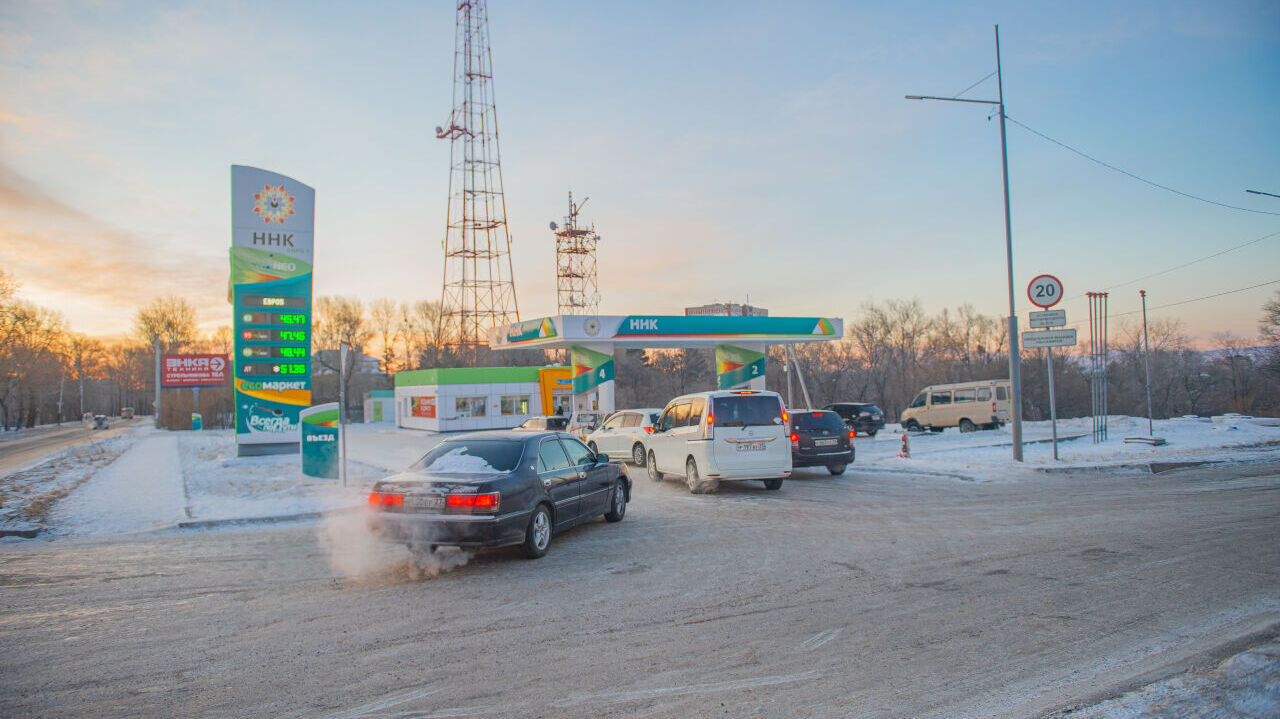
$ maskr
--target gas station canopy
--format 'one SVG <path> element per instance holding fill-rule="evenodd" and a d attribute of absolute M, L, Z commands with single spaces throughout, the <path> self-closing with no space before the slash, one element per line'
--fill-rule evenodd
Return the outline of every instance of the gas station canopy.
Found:
<path fill-rule="evenodd" d="M 497 326 L 489 332 L 489 348 L 498 351 L 525 349 L 569 349 L 573 369 L 574 409 L 614 411 L 614 349 L 621 348 L 715 349 L 718 389 L 728 389 L 741 387 L 763 390 L 765 385 L 767 347 L 771 345 L 837 340 L 843 338 L 843 320 L 838 318 L 810 317 L 648 315 L 600 316 L 560 315 Z"/>
<path fill-rule="evenodd" d="M 489 333 L 489 347 L 494 350 L 527 349 L 571 349 L 574 344 L 605 344 L 623 348 L 712 348 L 725 344 L 787 344 L 840 339 L 843 335 L 843 320 L 838 318 L 811 317 L 643 315 L 613 316 L 586 316 L 561 315 L 498 326 Z"/>

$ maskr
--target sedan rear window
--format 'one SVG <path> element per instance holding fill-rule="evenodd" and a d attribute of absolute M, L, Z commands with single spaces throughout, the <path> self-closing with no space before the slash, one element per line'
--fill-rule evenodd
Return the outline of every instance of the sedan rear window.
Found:
<path fill-rule="evenodd" d="M 777 397 L 773 396 L 746 396 L 714 397 L 712 413 L 716 427 L 770 426 L 781 423 L 781 405 Z"/>
<path fill-rule="evenodd" d="M 522 455 L 523 442 L 507 440 L 451 440 L 440 444 L 415 463 L 410 469 L 446 473 L 485 474 L 509 472 L 516 468 Z"/>
<path fill-rule="evenodd" d="M 844 423 L 838 415 L 833 412 L 825 411 L 823 412 L 796 412 L 791 415 L 792 425 L 797 429 L 824 429 L 840 431 L 845 429 Z"/>

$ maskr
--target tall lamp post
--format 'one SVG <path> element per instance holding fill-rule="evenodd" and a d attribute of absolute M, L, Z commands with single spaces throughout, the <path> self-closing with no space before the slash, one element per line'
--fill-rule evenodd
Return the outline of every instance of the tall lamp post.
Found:
<path fill-rule="evenodd" d="M 1015 301 L 1012 256 L 1012 238 L 1006 136 L 1005 110 L 1003 97 L 998 28 L 998 24 L 995 29 L 998 93 L 998 99 L 992 100 L 915 95 L 907 95 L 905 99 L 949 101 L 992 105 L 997 107 L 999 112 L 1003 179 L 1009 307 L 1008 326 L 1010 375 L 1012 395 L 1011 421 L 1012 431 L 1012 456 L 1015 461 L 1023 461 L 1019 337 Z"/>

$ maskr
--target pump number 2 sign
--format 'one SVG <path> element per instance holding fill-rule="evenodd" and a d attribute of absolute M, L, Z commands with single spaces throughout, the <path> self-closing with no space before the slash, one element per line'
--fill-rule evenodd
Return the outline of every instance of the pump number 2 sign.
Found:
<path fill-rule="evenodd" d="M 1046 309 L 1055 305 L 1062 300 L 1063 287 L 1060 280 L 1052 275 L 1044 274 L 1033 279 L 1028 287 L 1028 295 L 1032 304 Z"/>

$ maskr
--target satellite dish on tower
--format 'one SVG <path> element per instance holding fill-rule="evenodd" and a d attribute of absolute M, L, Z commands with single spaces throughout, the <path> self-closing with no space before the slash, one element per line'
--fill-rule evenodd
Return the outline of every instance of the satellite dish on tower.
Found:
<path fill-rule="evenodd" d="M 550 229 L 553 231 L 557 230 L 557 223 L 553 221 L 552 220 L 549 224 Z"/>

